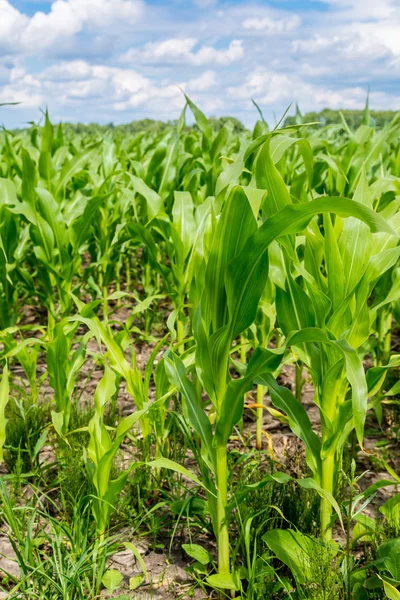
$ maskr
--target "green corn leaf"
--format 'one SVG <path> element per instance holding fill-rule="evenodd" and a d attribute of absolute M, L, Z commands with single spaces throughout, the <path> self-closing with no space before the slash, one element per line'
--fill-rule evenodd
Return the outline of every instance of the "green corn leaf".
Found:
<path fill-rule="evenodd" d="M 230 381 L 221 405 L 219 418 L 216 427 L 214 444 L 217 446 L 227 444 L 233 429 L 234 425 L 238 423 L 242 417 L 244 405 L 244 394 L 250 390 L 256 378 L 275 371 L 280 365 L 282 358 L 281 354 L 259 347 L 252 356 L 245 373 L 244 377 Z"/>
<path fill-rule="evenodd" d="M 211 148 L 212 139 L 213 135 L 212 133 L 212 129 L 206 117 L 198 107 L 191 101 L 189 97 L 185 93 L 185 98 L 187 103 L 195 118 L 197 124 L 199 128 L 203 135 L 203 140 L 207 143 L 203 144 L 203 149 L 206 150 Z"/>
<path fill-rule="evenodd" d="M 250 205 L 245 193 L 241 187 L 236 187 L 231 193 L 224 208 L 217 227 L 211 248 L 205 276 L 206 280 L 206 287 L 214 331 L 225 325 L 227 320 L 226 307 L 226 297 L 224 279 L 227 266 L 232 259 L 240 253 L 248 237 L 256 231 L 257 225 Z"/>
<path fill-rule="evenodd" d="M 261 149 L 256 160 L 255 169 L 255 176 L 257 187 L 261 189 L 267 190 L 268 193 L 265 198 L 262 207 L 268 216 L 271 216 L 291 203 L 290 195 L 287 188 L 272 159 L 270 149 L 271 138 L 268 138 Z"/>
<path fill-rule="evenodd" d="M 86 165 L 92 157 L 97 149 L 101 146 L 102 142 L 100 141 L 91 145 L 68 161 L 64 165 L 61 171 L 57 182 L 54 187 L 54 193 L 56 197 L 65 187 L 68 184 L 72 177 Z"/>
<path fill-rule="evenodd" d="M 185 260 L 192 247 L 193 241 L 196 231 L 196 226 L 193 212 L 194 208 L 192 198 L 190 192 L 180 192 L 174 191 L 174 202 L 172 210 L 173 221 L 173 225 L 183 245 L 183 255 Z"/>
<path fill-rule="evenodd" d="M 209 460 L 214 470 L 216 463 L 215 450 L 213 446 L 213 435 L 210 422 L 202 406 L 192 382 L 188 379 L 184 365 L 176 355 L 172 352 L 164 357 L 165 365 L 168 376 L 171 382 L 184 396 L 187 404 L 188 416 L 190 422 L 193 428 L 199 436 L 208 454 Z"/>
<path fill-rule="evenodd" d="M 257 378 L 255 382 L 268 386 L 271 396 L 271 400 L 275 407 L 283 411 L 289 417 L 289 424 L 294 433 L 305 443 L 307 462 L 315 477 L 320 482 L 322 464 L 321 463 L 321 442 L 317 435 L 313 430 L 308 414 L 288 388 L 278 385 L 273 376 L 267 374 Z"/>
<path fill-rule="evenodd" d="M 128 173 L 133 185 L 134 190 L 144 198 L 146 202 L 147 207 L 148 217 L 150 221 L 156 217 L 163 212 L 163 203 L 162 198 L 141 179 L 135 176 L 130 173 Z"/>
<path fill-rule="evenodd" d="M 322 212 L 332 212 L 345 216 L 355 216 L 368 224 L 372 231 L 386 231 L 395 235 L 393 231 L 382 217 L 363 205 L 346 199 L 336 197 L 332 198 L 327 197 L 317 199 L 307 204 L 287 206 L 269 219 L 252 235 L 248 239 L 243 249 L 238 256 L 231 261 L 226 272 L 225 279 L 231 326 L 233 337 L 250 326 L 254 320 L 261 295 L 265 285 L 265 276 L 268 266 L 268 247 L 271 242 L 281 236 L 298 232 L 304 228 L 313 216 Z"/>
<path fill-rule="evenodd" d="M 145 463 L 150 467 L 158 469 L 163 468 L 171 470 L 181 474 L 182 475 L 193 481 L 198 485 L 205 488 L 204 484 L 190 471 L 176 462 L 164 457 Z"/>

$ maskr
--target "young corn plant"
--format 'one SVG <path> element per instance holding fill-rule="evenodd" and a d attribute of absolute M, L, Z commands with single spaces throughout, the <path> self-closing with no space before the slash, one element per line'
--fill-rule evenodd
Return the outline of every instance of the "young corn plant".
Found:
<path fill-rule="evenodd" d="M 144 373 L 142 373 L 137 363 L 136 351 L 129 332 L 123 328 L 118 334 L 114 333 L 109 324 L 101 321 L 98 317 L 93 315 L 93 309 L 99 301 L 91 303 L 86 306 L 75 298 L 80 314 L 70 318 L 74 325 L 83 324 L 89 329 L 84 339 L 96 338 L 99 348 L 99 353 L 94 353 L 103 360 L 107 358 L 113 372 L 125 381 L 127 391 L 134 400 L 140 419 L 141 432 L 146 443 L 148 452 L 150 452 L 151 435 L 153 430 L 153 422 L 148 413 L 150 406 L 150 397 L 149 390 L 155 361 L 158 353 L 168 338 L 169 333 L 158 341 L 150 355 Z M 138 305 L 138 312 L 144 311 L 147 305 Z M 124 356 L 127 350 L 130 354 L 130 361 Z"/>
<path fill-rule="evenodd" d="M 65 319 L 56 324 L 53 334 L 53 339 L 46 343 L 46 351 L 47 367 L 50 385 L 54 391 L 54 399 L 56 410 L 51 412 L 53 425 L 58 434 L 63 438 L 68 431 L 72 407 L 73 395 L 77 379 L 81 368 L 84 362 L 86 354 L 86 341 L 85 336 L 76 349 L 75 347 L 78 323 L 72 323 Z"/>
<path fill-rule="evenodd" d="M 129 471 L 125 471 L 115 479 L 111 479 L 114 460 L 127 433 L 142 416 L 143 411 L 134 412 L 119 423 L 112 437 L 104 423 L 104 412 L 107 404 L 116 392 L 116 376 L 114 371 L 106 365 L 104 375 L 97 386 L 94 397 L 95 413 L 87 428 L 90 438 L 87 450 L 87 468 L 96 491 L 95 497 L 93 499 L 92 509 L 96 524 L 96 529 L 100 546 L 104 541 L 104 537 L 117 499 L 127 480 Z"/>
<path fill-rule="evenodd" d="M 320 411 L 322 431 L 321 440 L 313 431 L 307 413 L 290 391 L 277 385 L 269 375 L 264 382 L 269 383 L 272 402 L 289 416 L 289 411 L 296 411 L 288 418 L 293 430 L 306 444 L 308 463 L 318 484 L 333 496 L 342 459 L 343 447 L 351 431 L 355 428 L 359 444 L 363 445 L 363 430 L 368 404 L 368 388 L 362 363 L 363 353 L 356 352 L 368 338 L 370 330 L 368 299 L 377 279 L 397 262 L 399 255 L 396 232 L 388 226 L 386 230 L 374 234 L 367 224 L 353 217 L 345 219 L 337 215 L 333 226 L 330 214 L 324 214 L 323 233 L 314 222 L 305 231 L 304 261 L 300 261 L 296 251 L 286 243 L 282 245 L 286 263 L 285 288 L 277 286 L 276 305 L 278 323 L 286 337 L 286 347 L 292 347 L 311 373 L 315 391 L 314 399 Z M 351 203 L 356 207 L 364 207 L 372 211 L 368 185 L 363 171 Z M 324 496 L 321 500 L 321 535 L 328 541 L 332 536 L 332 504 Z M 276 184 L 280 184 L 278 172 L 274 173 Z"/>
<path fill-rule="evenodd" d="M 18 248 L 7 259 L 12 267 L 15 256 L 27 262 L 28 269 L 24 266 L 16 271 L 23 284 L 38 294 L 41 301 L 48 311 L 48 337 L 51 338 L 55 324 L 59 318 L 68 315 L 73 305 L 71 294 L 77 282 L 77 292 L 81 283 L 76 281 L 76 276 L 80 271 L 82 260 L 82 251 L 89 236 L 91 223 L 101 204 L 105 201 L 106 195 L 94 192 L 92 198 L 82 197 L 79 205 L 75 202 L 65 202 L 63 198 L 66 187 L 76 172 L 85 165 L 99 144 L 96 144 L 84 151 L 78 156 L 64 163 L 57 178 L 53 181 L 52 177 L 43 178 L 43 168 L 49 176 L 50 162 L 49 151 L 42 151 L 37 164 L 26 149 L 21 150 L 21 189 L 17 191 L 15 184 L 9 180 L 7 190 L 8 200 L 2 207 L 12 214 L 16 224 L 20 220 L 23 236 Z M 26 246 L 27 234 L 33 247 L 33 252 L 28 252 Z M 37 284 L 33 286 L 32 273 L 36 274 Z"/>
<path fill-rule="evenodd" d="M 289 237 L 304 230 L 317 214 L 330 212 L 357 217 L 367 223 L 372 230 L 393 233 L 386 221 L 370 209 L 348 199 L 323 197 L 303 204 L 289 204 L 276 211 L 259 227 L 244 187 L 235 186 L 227 197 L 215 230 L 205 268 L 197 274 L 204 289 L 193 318 L 193 333 L 196 343 L 194 366 L 198 377 L 212 404 L 210 415 L 206 413 L 186 373 L 185 365 L 175 355 L 167 360 L 171 379 L 186 399 L 189 421 L 202 440 L 205 459 L 215 478 L 217 495 L 216 506 L 216 535 L 218 543 L 218 576 L 213 581 L 217 586 L 237 588 L 238 584 L 231 572 L 229 544 L 227 444 L 234 426 L 242 418 L 244 393 L 250 389 L 254 379 L 270 387 L 277 385 L 271 374 L 279 365 L 284 352 L 259 348 L 250 361 L 243 377 L 234 380 L 230 372 L 232 342 L 253 323 L 268 276 L 268 252 L 270 244 L 278 239 L 284 247 L 293 248 Z M 332 342 L 324 332 L 298 333 L 297 341 L 328 344 L 333 346 L 335 352 L 345 356 L 351 355 L 349 362 L 356 358 L 344 342 Z M 268 136 L 257 158 L 258 168 L 264 168 L 268 177 L 272 175 L 268 188 L 278 185 L 282 191 L 284 185 L 271 161 L 269 148 L 270 140 Z M 309 425 L 308 430 L 310 444 L 314 449 L 316 436 Z M 269 193 L 260 205 L 262 209 L 272 201 Z M 357 414 L 359 432 L 362 417 Z M 261 141 L 253 150 L 262 146 Z M 317 464 L 314 473 L 318 472 Z"/>

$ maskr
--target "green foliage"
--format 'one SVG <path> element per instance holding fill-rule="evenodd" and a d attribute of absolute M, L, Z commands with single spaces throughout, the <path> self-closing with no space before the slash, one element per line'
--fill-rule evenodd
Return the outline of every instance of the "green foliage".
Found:
<path fill-rule="evenodd" d="M 360 110 L 354 110 L 344 109 L 342 110 L 324 109 L 319 112 L 310 112 L 300 115 L 302 120 L 300 122 L 308 123 L 311 122 L 320 122 L 324 125 L 340 124 L 342 120 L 341 114 L 342 115 L 351 128 L 355 129 L 363 124 L 364 111 Z M 380 111 L 371 110 L 370 113 L 371 124 L 378 128 L 382 128 L 393 120 L 398 112 L 392 110 Z M 285 118 L 285 125 L 292 125 L 298 123 L 298 115 L 294 116 L 290 116 Z"/>
<path fill-rule="evenodd" d="M 1 485 L 3 519 L 9 529 L 22 575 L 7 586 L 10 593 L 69 599 L 98 596 L 103 586 L 114 594 L 122 576 L 107 561 L 115 529 L 123 527 L 156 537 L 166 525 L 172 546 L 179 528 L 195 580 L 207 596 L 211 587 L 222 595 L 235 591 L 243 598 L 353 598 L 396 597 L 398 581 L 396 558 L 399 519 L 396 495 L 382 506 L 380 521 L 365 513 L 380 486 L 393 486 L 400 480 L 390 456 L 399 435 L 395 425 L 387 432 L 389 410 L 396 411 L 399 394 L 395 323 L 399 321 L 400 273 L 400 117 L 376 115 L 366 106 L 361 116 L 344 111 L 338 117 L 324 110 L 325 125 L 309 126 L 300 111 L 270 132 L 258 105 L 259 119 L 252 133 L 232 118 L 209 119 L 188 97 L 177 122 L 144 121 L 123 126 L 53 126 L 47 113 L 41 127 L 0 134 L 0 355 L 2 371 L 0 402 L 0 448 L 4 450 L 5 485 Z M 384 455 L 371 458 L 391 476 L 361 491 L 355 461 L 347 468 L 347 449 L 351 440 L 351 459 L 361 460 L 372 418 Z M 280 464 L 264 420 L 266 410 L 306 457 Z M 132 591 L 146 583 L 146 567 L 136 547 L 124 538 L 123 547 L 133 553 L 141 568 L 129 580 Z M 248 407 L 257 411 L 256 449 L 250 449 L 255 435 L 246 419 Z M 215 536 L 217 561 L 206 543 L 199 543 L 197 536 Z M 29 505 L 14 506 L 23 499 L 27 480 L 34 491 Z M 288 369 L 295 371 L 293 386 L 286 384 Z M 263 453 L 263 440 L 268 439 L 269 459 Z M 195 123 L 187 126 L 186 112 L 190 111 Z M 35 545 L 32 531 L 45 538 Z M 7 486 L 19 492 L 10 498 Z"/>
<path fill-rule="evenodd" d="M 20 462 L 20 468 L 24 474 L 35 470 L 38 466 L 38 461 L 39 453 L 46 441 L 50 416 L 48 408 L 45 404 L 34 404 L 29 397 L 23 396 L 18 399 L 16 397 L 12 397 L 7 407 L 6 443 L 4 455 L 4 460 L 8 470 L 13 473 L 18 462 Z"/>

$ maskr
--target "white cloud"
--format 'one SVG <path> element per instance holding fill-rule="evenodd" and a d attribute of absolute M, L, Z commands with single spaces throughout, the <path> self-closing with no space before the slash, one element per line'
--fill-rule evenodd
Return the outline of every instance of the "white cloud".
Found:
<path fill-rule="evenodd" d="M 44 102 L 44 97 L 42 93 L 42 88 L 40 80 L 36 77 L 26 72 L 23 68 L 16 66 L 9 71 L 8 81 L 0 87 L 0 103 L 15 102 L 20 102 L 24 108 L 30 108 L 37 107 Z"/>
<path fill-rule="evenodd" d="M 227 49 L 218 49 L 208 46 L 203 46 L 197 53 L 193 54 L 191 61 L 196 66 L 208 64 L 227 65 L 232 63 L 242 58 L 244 54 L 243 41 L 234 39 L 230 43 Z"/>
<path fill-rule="evenodd" d="M 19 42 L 22 34 L 29 23 L 29 18 L 23 15 L 6 0 L 0 0 L 0 47 L 7 49 L 11 48 Z"/>
<path fill-rule="evenodd" d="M 122 112 L 142 108 L 155 114 L 159 113 L 170 119 L 181 110 L 184 103 L 183 89 L 195 99 L 198 97 L 203 108 L 214 106 L 215 109 L 224 105 L 222 99 L 212 104 L 204 94 L 217 83 L 215 71 L 206 71 L 197 77 L 178 83 L 168 82 L 156 83 L 132 69 L 90 64 L 82 60 L 65 62 L 48 68 L 34 76 L 19 67 L 15 67 L 9 71 L 8 82 L 0 88 L 0 102 L 21 101 L 20 109 L 35 108 L 45 105 L 56 107 L 58 111 L 74 109 L 78 109 L 87 102 L 95 116 L 99 110 L 107 111 L 111 116 L 114 111 Z"/>
<path fill-rule="evenodd" d="M 299 52 L 307 54 L 314 54 L 323 50 L 327 50 L 333 46 L 337 45 L 340 41 L 340 36 L 335 36 L 331 37 L 323 36 L 318 33 L 311 38 L 295 40 L 292 43 L 292 47 L 295 52 Z"/>
<path fill-rule="evenodd" d="M 252 73 L 248 75 L 243 84 L 236 86 L 232 86 L 228 88 L 228 93 L 233 97 L 248 100 L 252 98 L 257 99 L 267 104 L 272 104 L 280 100 L 289 98 L 293 91 L 293 80 L 287 75 L 268 70 L 263 67 L 259 67 Z"/>
<path fill-rule="evenodd" d="M 138 59 L 146 64 L 158 64 L 175 63 L 186 64 L 196 66 L 203 66 L 209 64 L 224 66 L 231 64 L 241 59 L 244 54 L 244 49 L 242 40 L 232 40 L 227 48 L 223 49 L 218 49 L 211 46 L 202 46 L 196 51 L 193 51 L 199 40 L 191 38 L 173 38 L 157 42 L 152 42 L 148 43 L 142 48 L 132 48 L 120 57 L 121 62 L 126 63 L 131 63 Z"/>
<path fill-rule="evenodd" d="M 387 20 L 376 23 L 363 23 L 356 26 L 350 26 L 349 29 L 356 37 L 358 33 L 358 43 L 356 38 L 356 44 L 358 44 L 360 51 L 368 52 L 368 47 L 385 49 L 396 56 L 400 56 L 400 7 L 396 19 Z"/>
<path fill-rule="evenodd" d="M 231 97 L 246 100 L 253 98 L 262 105 L 277 106 L 287 105 L 294 101 L 298 102 L 303 110 L 330 108 L 334 109 L 345 108 L 361 109 L 365 104 L 366 90 L 359 86 L 337 88 L 324 84 L 310 84 L 296 74 L 277 73 L 260 66 L 247 77 L 243 84 L 229 87 L 228 92 Z M 370 98 L 372 103 L 377 101 L 388 108 L 394 108 L 397 104 L 397 97 L 393 95 L 372 92 Z"/>
<path fill-rule="evenodd" d="M 190 80 L 186 83 L 183 83 L 179 86 L 186 91 L 193 92 L 203 92 L 208 90 L 213 87 L 217 84 L 217 79 L 215 71 L 206 71 L 198 77 Z"/>
<path fill-rule="evenodd" d="M 192 50 L 197 43 L 197 39 L 193 38 L 173 38 L 158 42 L 151 42 L 146 44 L 143 49 L 132 48 L 120 56 L 121 63 L 129 63 L 139 58 L 146 63 L 154 63 L 166 61 L 181 61 L 185 62 L 190 55 Z"/>
<path fill-rule="evenodd" d="M 357 26 L 350 25 L 341 29 L 341 33 L 337 33 L 329 36 L 317 33 L 312 38 L 295 40 L 292 43 L 293 52 L 309 55 L 314 55 L 321 61 L 321 53 L 326 53 L 332 57 L 337 61 L 341 59 L 351 61 L 355 64 L 355 60 L 362 59 L 378 60 L 387 57 L 400 55 L 400 25 L 392 24 L 381 24 L 378 28 L 374 22 L 370 24 L 357 24 Z"/>
<path fill-rule="evenodd" d="M 18 52 L 34 52 L 59 46 L 67 41 L 72 41 L 76 35 L 84 31 L 94 32 L 99 31 L 104 33 L 111 30 L 116 33 L 116 27 L 129 26 L 138 21 L 142 14 L 144 5 L 142 0 L 55 0 L 51 5 L 48 13 L 38 11 L 31 17 L 22 14 L 6 0 L 0 0 L 0 45 L 5 44 L 6 48 Z"/>
<path fill-rule="evenodd" d="M 287 18 L 281 19 L 265 16 L 264 18 L 256 17 L 251 17 L 244 20 L 242 24 L 245 30 L 252 30 L 256 32 L 276 35 L 282 33 L 291 31 L 299 26 L 301 21 L 298 15 L 292 15 Z"/>

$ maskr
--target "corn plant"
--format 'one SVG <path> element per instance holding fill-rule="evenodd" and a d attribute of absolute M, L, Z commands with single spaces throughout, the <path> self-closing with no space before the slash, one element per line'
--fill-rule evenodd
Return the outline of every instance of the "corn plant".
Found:
<path fill-rule="evenodd" d="M 333 495 L 341 461 L 343 445 L 354 427 L 361 447 L 363 438 L 363 425 L 367 411 L 368 390 L 361 359 L 356 351 L 369 337 L 369 318 L 368 299 L 377 279 L 397 262 L 400 253 L 394 229 L 374 234 L 365 223 L 353 217 L 344 220 L 338 215 L 333 228 L 330 214 L 324 214 L 324 233 L 312 222 L 305 236 L 304 264 L 299 262 L 296 252 L 287 244 L 283 246 L 286 268 L 286 288 L 277 287 L 276 305 L 278 322 L 287 339 L 286 344 L 294 346 L 303 363 L 309 367 L 313 380 L 316 402 L 320 410 L 322 429 L 322 446 L 313 432 L 306 414 L 290 392 L 274 384 L 269 376 L 271 398 L 277 407 L 283 408 L 282 395 L 301 413 L 304 426 L 297 421 L 294 430 L 305 441 L 308 452 L 308 463 L 316 480 L 328 492 Z M 372 209 L 372 203 L 364 170 L 362 171 L 352 202 Z M 331 530 L 332 504 L 322 497 L 321 502 L 321 528 L 323 536 L 330 540 Z M 270 199 L 278 200 L 277 191 L 283 185 L 278 172 L 271 169 L 270 176 L 274 185 L 270 185 Z M 291 333 L 308 330 L 310 337 L 304 344 L 294 343 Z M 320 268 L 325 257 L 325 276 Z M 293 265 L 298 281 L 293 276 L 291 266 Z M 349 401 L 349 383 L 352 390 Z"/>
<path fill-rule="evenodd" d="M 54 399 L 56 411 L 52 411 L 52 419 L 54 427 L 58 434 L 63 437 L 68 432 L 72 406 L 72 400 L 77 376 L 84 362 L 86 353 L 86 342 L 84 338 L 75 350 L 73 347 L 76 341 L 75 337 L 78 325 L 77 323 L 70 323 L 66 319 L 56 324 L 53 334 L 53 339 L 46 344 L 46 350 L 47 368 L 49 376 L 49 382 L 54 391 Z"/>
<path fill-rule="evenodd" d="M 195 366 L 197 375 L 213 404 L 214 434 L 208 418 L 199 408 L 198 400 L 194 401 L 191 384 L 184 377 L 183 364 L 170 362 L 171 377 L 193 409 L 191 424 L 202 439 L 208 463 L 215 473 L 217 493 L 217 527 L 219 575 L 227 581 L 230 577 L 229 542 L 227 508 L 227 444 L 234 425 L 241 419 L 243 408 L 243 395 L 251 386 L 253 381 L 265 373 L 266 386 L 275 385 L 270 374 L 280 363 L 281 353 L 260 348 L 249 363 L 243 378 L 232 381 L 229 371 L 232 341 L 252 324 L 256 316 L 259 302 L 265 287 L 268 274 L 268 247 L 278 238 L 284 246 L 290 246 L 290 236 L 305 229 L 314 216 L 320 213 L 338 213 L 343 216 L 355 216 L 367 223 L 372 230 L 393 231 L 383 218 L 370 209 L 350 200 L 339 198 L 320 198 L 304 204 L 287 204 L 277 211 L 259 227 L 244 188 L 236 186 L 228 197 L 217 225 L 203 276 L 204 290 L 193 320 L 193 331 L 196 342 Z M 345 341 L 331 341 L 323 332 L 298 333 L 298 340 L 325 343 L 334 346 L 336 352 L 348 358 L 350 375 L 355 391 L 353 404 L 357 430 L 360 438 L 366 410 L 366 383 L 359 393 L 357 385 L 362 379 L 360 371 L 361 363 Z M 270 190 L 274 185 L 281 192 L 284 185 L 271 161 L 268 138 L 261 150 L 257 160 L 258 167 L 266 169 Z M 307 425 L 307 434 L 313 449 L 317 438 Z M 267 206 L 275 198 L 271 192 L 267 197 Z M 317 482 L 324 490 L 324 482 L 321 477 Z M 326 492 L 331 495 L 332 488 L 327 486 Z M 235 582 L 230 578 L 230 585 L 235 588 Z"/>
<path fill-rule="evenodd" d="M 123 330 L 118 335 L 114 335 L 109 325 L 93 315 L 93 303 L 86 306 L 82 303 L 75 299 L 80 310 L 80 314 L 70 318 L 75 327 L 80 323 L 85 325 L 89 330 L 84 339 L 94 338 L 98 341 L 101 359 L 107 358 L 111 368 L 116 374 L 126 382 L 126 389 L 133 399 L 139 414 L 142 434 L 145 440 L 149 443 L 152 430 L 152 423 L 148 414 L 149 406 L 149 389 L 153 371 L 154 362 L 159 351 L 167 339 L 168 335 L 163 338 L 157 343 L 150 356 L 143 375 L 137 364 L 135 349 L 127 331 Z M 130 351 L 130 362 L 125 355 L 126 349 Z M 143 310 L 146 305 L 139 306 L 138 312 Z M 105 351 L 101 351 L 104 346 Z"/>
<path fill-rule="evenodd" d="M 111 479 L 113 463 L 121 444 L 127 433 L 140 418 L 143 413 L 139 411 L 130 415 L 121 421 L 116 429 L 114 436 L 112 438 L 104 423 L 104 412 L 107 404 L 116 391 L 116 374 L 106 365 L 104 375 L 97 387 L 94 398 L 95 413 L 89 424 L 87 429 L 90 435 L 90 441 L 87 449 L 88 465 L 88 470 L 96 492 L 93 502 L 92 508 L 100 544 L 103 540 L 117 497 L 125 485 L 129 472 L 125 471 L 115 479 Z"/>

